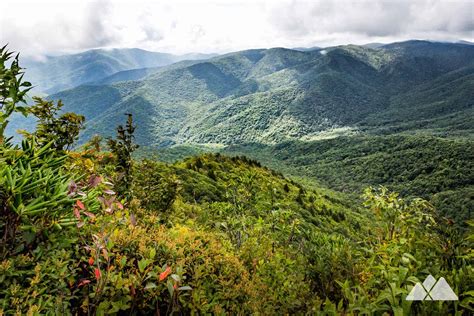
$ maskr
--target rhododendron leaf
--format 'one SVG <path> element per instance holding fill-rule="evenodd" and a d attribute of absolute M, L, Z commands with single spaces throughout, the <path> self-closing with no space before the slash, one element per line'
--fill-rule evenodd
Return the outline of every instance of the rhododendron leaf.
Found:
<path fill-rule="evenodd" d="M 156 255 L 156 251 L 155 248 L 151 248 L 150 250 L 149 257 L 150 259 L 154 259 L 155 255 Z"/>
<path fill-rule="evenodd" d="M 171 276 L 174 280 L 178 282 L 181 281 L 181 277 L 180 279 L 179 275 L 175 274 L 172 274 Z"/>
<path fill-rule="evenodd" d="M 174 287 L 172 283 L 172 282 L 169 281 L 167 284 L 167 288 L 171 296 L 173 296 L 174 292 Z"/>
<path fill-rule="evenodd" d="M 108 253 L 106 249 L 104 247 L 102 250 L 102 253 L 105 259 L 108 261 L 109 259 Z"/>
<path fill-rule="evenodd" d="M 180 291 L 190 291 L 193 289 L 189 286 L 182 286 L 177 289 Z"/>
<path fill-rule="evenodd" d="M 141 259 L 138 263 L 139 271 L 143 273 L 146 267 L 149 263 L 150 262 L 146 259 Z"/>
<path fill-rule="evenodd" d="M 145 287 L 145 289 L 152 289 L 157 287 L 158 286 L 154 283 L 153 282 L 149 282 Z"/>

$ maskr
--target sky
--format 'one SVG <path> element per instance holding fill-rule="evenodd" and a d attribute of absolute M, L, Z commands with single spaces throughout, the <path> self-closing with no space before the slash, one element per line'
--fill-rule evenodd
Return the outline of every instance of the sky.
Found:
<path fill-rule="evenodd" d="M 440 41 L 474 40 L 474 0 L 444 0 L 372 0 L 368 1 L 356 0 L 323 1 L 273 0 L 187 0 L 154 1 L 70 0 L 53 1 L 31 0 L 0 0 L 0 44 L 9 43 L 9 48 L 28 56 L 41 58 L 45 56 L 77 52 L 95 48 L 112 48 L 135 47 L 149 50 L 179 54 L 195 52 L 206 53 L 220 53 L 253 48 L 284 47 L 321 47 L 345 44 L 362 44 L 374 42 L 386 43 L 411 39 L 424 39 Z"/>

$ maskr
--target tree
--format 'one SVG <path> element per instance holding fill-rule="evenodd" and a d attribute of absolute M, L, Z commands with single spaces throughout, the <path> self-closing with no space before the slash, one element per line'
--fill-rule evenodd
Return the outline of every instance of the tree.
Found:
<path fill-rule="evenodd" d="M 131 185 L 133 180 L 132 175 L 132 166 L 133 162 L 131 154 L 140 146 L 134 143 L 134 135 L 135 127 L 133 124 L 133 118 L 132 114 L 125 114 L 128 116 L 125 128 L 120 124 L 117 128 L 117 139 L 108 139 L 108 144 L 112 153 L 114 154 L 117 160 L 116 170 L 120 175 L 117 185 L 117 191 L 128 198 L 132 198 Z"/>
<path fill-rule="evenodd" d="M 31 83 L 23 80 L 23 73 L 22 69 L 19 65 L 19 54 L 17 54 L 8 68 L 6 65 L 12 57 L 13 53 L 8 51 L 4 45 L 0 50 L 0 144 L 4 144 L 4 133 L 8 123 L 8 119 L 13 112 L 19 112 L 26 116 L 28 110 L 24 107 L 16 105 L 19 103 L 26 103 L 25 98 L 26 94 L 31 88 Z"/>
<path fill-rule="evenodd" d="M 53 141 L 52 148 L 58 150 L 69 150 L 77 138 L 84 125 L 84 116 L 76 114 L 77 113 L 68 112 L 58 116 L 58 113 L 64 105 L 60 99 L 56 104 L 52 101 L 46 101 L 39 97 L 33 97 L 35 104 L 28 108 L 28 112 L 32 114 L 38 118 L 38 123 L 35 131 L 30 135 L 24 132 L 25 135 L 30 136 L 35 136 L 36 140 L 41 147 Z"/>
<path fill-rule="evenodd" d="M 101 136 L 96 134 L 97 135 L 92 136 L 85 146 L 88 149 L 93 148 L 96 152 L 100 152 L 103 139 Z"/>

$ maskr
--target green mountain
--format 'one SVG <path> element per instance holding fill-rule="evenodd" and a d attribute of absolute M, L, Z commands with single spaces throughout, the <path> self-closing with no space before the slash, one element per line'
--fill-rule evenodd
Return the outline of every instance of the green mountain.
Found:
<path fill-rule="evenodd" d="M 36 84 L 35 92 L 50 94 L 84 84 L 99 81 L 111 75 L 121 71 L 143 68 L 157 67 L 171 64 L 181 60 L 192 59 L 205 59 L 215 55 L 195 54 L 190 54 L 179 56 L 164 53 L 152 52 L 140 49 L 132 48 L 134 49 L 96 49 L 77 54 L 58 56 L 48 56 L 43 60 L 26 59 L 23 64 L 26 69 L 27 67 L 26 79 Z"/>
<path fill-rule="evenodd" d="M 424 131 L 430 133 L 454 135 L 470 135 L 474 127 L 469 117 L 472 113 L 474 96 L 473 82 L 474 70 L 474 49 L 472 45 L 411 41 L 387 45 L 374 49 L 352 45 L 305 51 L 278 48 L 237 52 L 190 64 L 177 64 L 161 68 L 137 81 L 119 82 L 91 87 L 84 86 L 54 94 L 51 98 L 64 100 L 68 109 L 86 115 L 88 123 L 83 140 L 96 133 L 111 135 L 116 124 L 122 120 L 124 113 L 133 113 L 141 129 L 137 136 L 138 143 L 156 146 L 188 143 L 199 144 L 231 144 L 252 142 L 270 144 L 293 140 L 312 140 L 359 132 L 384 133 Z"/>

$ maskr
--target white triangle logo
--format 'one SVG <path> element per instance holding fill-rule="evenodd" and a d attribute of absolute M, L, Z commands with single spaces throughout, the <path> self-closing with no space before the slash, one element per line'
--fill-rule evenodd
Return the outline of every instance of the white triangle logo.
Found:
<path fill-rule="evenodd" d="M 441 277 L 436 284 L 431 290 L 430 293 L 429 293 L 433 300 L 439 300 L 443 301 L 452 300 L 458 300 L 457 296 L 443 277 Z"/>
<path fill-rule="evenodd" d="M 406 300 L 413 301 L 419 301 L 424 300 L 427 295 L 427 293 L 424 289 L 422 285 L 420 283 L 416 283 L 412 290 L 406 298 Z"/>
<path fill-rule="evenodd" d="M 445 279 L 442 276 L 436 283 L 436 279 L 433 276 L 429 275 L 422 284 L 416 283 L 412 290 L 406 298 L 406 300 L 411 301 L 422 301 L 426 300 L 445 301 L 449 301 L 458 300 L 458 298 Z"/>

